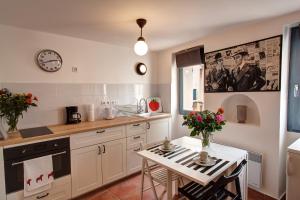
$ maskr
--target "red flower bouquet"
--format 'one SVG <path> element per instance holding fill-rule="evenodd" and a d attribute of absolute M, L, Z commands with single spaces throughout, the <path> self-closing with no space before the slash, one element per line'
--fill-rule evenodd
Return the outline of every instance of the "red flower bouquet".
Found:
<path fill-rule="evenodd" d="M 210 142 L 210 137 L 214 131 L 221 131 L 226 122 L 223 115 L 224 114 L 224 110 L 220 107 L 216 113 L 215 113 L 211 111 L 207 110 L 199 112 L 191 112 L 188 114 L 183 116 L 184 120 L 183 124 L 182 125 L 187 127 L 192 130 L 190 135 L 193 136 L 197 136 L 201 134 L 202 138 L 202 146 L 205 147 L 209 146 Z"/>
<path fill-rule="evenodd" d="M 8 131 L 8 132 L 12 132 L 17 130 L 17 125 L 19 117 L 22 116 L 23 118 L 23 112 L 28 110 L 31 107 L 35 107 L 37 106 L 36 102 L 38 101 L 37 97 L 34 97 L 31 93 L 25 94 L 24 93 L 20 94 L 12 94 L 9 90 L 5 89 L 1 89 L 0 92 L 0 115 L 1 119 L 5 119 L 8 126 L 9 126 Z"/>

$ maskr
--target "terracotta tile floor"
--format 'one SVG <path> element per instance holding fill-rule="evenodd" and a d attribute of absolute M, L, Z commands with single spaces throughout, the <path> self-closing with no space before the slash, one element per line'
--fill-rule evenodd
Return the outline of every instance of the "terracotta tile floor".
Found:
<path fill-rule="evenodd" d="M 140 184 L 141 186 L 140 180 L 141 176 L 138 174 L 131 176 L 98 190 L 89 193 L 77 198 L 76 200 L 140 200 Z M 154 196 L 152 191 L 153 190 L 149 189 L 144 192 L 143 200 L 154 200 Z M 266 199 L 256 194 L 252 191 L 250 192 L 249 193 L 248 200 L 266 200 Z M 159 184 L 156 188 L 158 195 L 160 195 L 164 192 L 164 187 L 160 185 Z M 145 184 L 144 188 L 150 188 L 150 182 L 145 176 Z M 166 195 L 164 195 L 164 200 L 166 199 Z M 174 199 L 178 199 L 175 197 L 174 195 Z"/>

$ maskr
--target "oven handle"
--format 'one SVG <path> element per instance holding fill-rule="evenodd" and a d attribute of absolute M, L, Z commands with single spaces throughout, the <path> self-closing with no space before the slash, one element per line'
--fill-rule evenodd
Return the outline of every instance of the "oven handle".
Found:
<path fill-rule="evenodd" d="M 49 155 L 55 156 L 65 154 L 68 152 L 64 151 L 62 152 L 57 153 L 53 154 L 51 154 Z M 23 160 L 22 162 L 15 162 L 11 164 L 13 166 L 21 164 L 23 164 Z"/>

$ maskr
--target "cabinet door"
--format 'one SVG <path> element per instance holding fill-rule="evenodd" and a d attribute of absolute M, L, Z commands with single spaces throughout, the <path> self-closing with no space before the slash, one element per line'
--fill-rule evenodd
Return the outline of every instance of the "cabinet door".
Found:
<path fill-rule="evenodd" d="M 299 200 L 300 198 L 300 193 L 299 189 L 300 181 L 300 170 L 299 172 L 300 166 L 300 155 L 293 153 L 288 153 L 287 164 L 287 199 L 290 200 Z"/>
<path fill-rule="evenodd" d="M 165 137 L 169 137 L 169 119 L 162 119 L 158 120 L 154 120 L 149 122 L 147 132 L 147 144 L 151 144 L 154 143 L 159 142 L 165 139 Z"/>
<path fill-rule="evenodd" d="M 102 185 L 101 159 L 101 150 L 99 145 L 95 145 L 91 146 L 73 150 L 71 151 L 72 181 L 72 197 L 74 197 L 92 190 Z"/>
<path fill-rule="evenodd" d="M 136 153 L 141 150 L 140 149 L 139 145 L 137 145 L 131 149 L 127 150 L 127 175 L 129 175 L 138 171 L 141 170 L 142 163 L 142 159 L 141 156 L 140 156 Z"/>
<path fill-rule="evenodd" d="M 114 141 L 108 142 L 101 144 L 102 148 L 102 165 L 103 183 L 105 184 L 114 181 L 123 177 L 126 175 L 126 139 L 120 139 Z"/>

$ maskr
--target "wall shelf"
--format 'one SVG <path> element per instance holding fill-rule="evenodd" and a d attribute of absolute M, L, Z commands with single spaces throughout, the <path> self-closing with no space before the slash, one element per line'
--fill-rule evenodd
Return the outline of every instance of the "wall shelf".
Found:
<path fill-rule="evenodd" d="M 251 98 L 246 95 L 242 94 L 235 94 L 226 98 L 222 103 L 222 107 L 223 107 L 225 111 L 224 116 L 227 121 L 233 123 L 238 123 L 237 120 L 237 105 L 246 105 L 247 107 L 247 119 L 245 123 L 245 124 L 250 125 L 260 126 L 260 116 L 259 112 L 258 107 L 255 102 Z"/>

